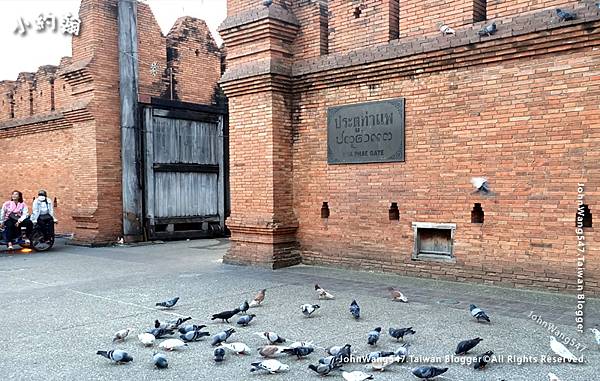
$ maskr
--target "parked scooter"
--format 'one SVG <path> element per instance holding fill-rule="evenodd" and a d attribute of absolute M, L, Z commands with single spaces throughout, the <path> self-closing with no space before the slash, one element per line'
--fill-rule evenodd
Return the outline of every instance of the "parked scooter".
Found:
<path fill-rule="evenodd" d="M 18 238 L 13 240 L 13 245 L 18 245 L 23 248 L 30 248 L 36 251 L 41 252 L 46 251 L 53 247 L 55 239 L 55 234 L 46 234 L 42 228 L 39 224 L 35 224 L 31 232 L 30 236 L 27 236 L 25 227 L 21 227 L 20 234 Z M 0 238 L 0 242 L 0 246 L 7 246 L 7 242 Z M 0 236 L 1 238 L 4 228 L 0 228 Z"/>

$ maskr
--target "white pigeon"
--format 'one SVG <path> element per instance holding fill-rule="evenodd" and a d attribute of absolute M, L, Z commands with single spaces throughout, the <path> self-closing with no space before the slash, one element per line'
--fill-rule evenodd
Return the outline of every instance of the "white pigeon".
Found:
<path fill-rule="evenodd" d="M 578 361 L 577 357 L 571 352 L 561 343 L 557 341 L 555 337 L 551 336 L 550 339 L 550 345 L 553 352 L 559 356 L 568 360 L 570 360 L 576 362 Z"/>
<path fill-rule="evenodd" d="M 311 341 L 303 342 L 305 341 L 296 341 L 298 342 L 294 342 L 288 346 L 290 347 L 288 348 L 306 347 L 315 348 L 315 346 L 313 342 Z"/>
<path fill-rule="evenodd" d="M 250 349 L 245 343 L 239 342 L 235 342 L 233 343 L 221 343 L 221 346 L 237 354 L 249 354 L 251 350 Z"/>
<path fill-rule="evenodd" d="M 316 310 L 320 308 L 320 306 L 316 304 L 302 304 L 301 307 L 302 313 L 307 317 L 311 317 L 311 316 Z"/>
<path fill-rule="evenodd" d="M 113 342 L 118 341 L 125 341 L 126 338 L 130 332 L 133 332 L 133 328 L 128 328 L 121 330 L 117 331 L 114 335 Z"/>
<path fill-rule="evenodd" d="M 249 302 L 249 308 L 253 308 L 259 306 L 260 304 L 261 303 L 255 300 L 253 300 Z"/>
<path fill-rule="evenodd" d="M 328 348 L 326 348 L 325 352 L 331 356 L 336 356 L 342 348 L 342 346 L 332 346 Z"/>
<path fill-rule="evenodd" d="M 548 374 L 549 381 L 561 381 L 554 373 L 550 372 Z"/>
<path fill-rule="evenodd" d="M 345 372 L 345 370 L 342 374 L 343 378 L 347 381 L 361 381 L 371 379 L 375 378 L 372 376 L 374 375 L 370 375 L 361 371 Z"/>
<path fill-rule="evenodd" d="M 591 330 L 595 337 L 595 340 L 598 346 L 600 346 L 600 332 L 599 330 L 595 328 L 591 328 L 590 330 Z"/>
<path fill-rule="evenodd" d="M 381 357 L 377 358 L 374 360 L 369 364 L 365 365 L 365 369 L 369 369 L 383 372 L 387 366 L 391 365 L 395 362 L 400 362 L 401 358 L 397 356 L 384 356 L 386 357 Z"/>
<path fill-rule="evenodd" d="M 392 287 L 389 287 L 388 289 L 392 298 L 393 301 L 398 301 L 402 302 L 407 303 L 408 301 L 407 297 L 400 291 Z"/>
<path fill-rule="evenodd" d="M 487 178 L 483 177 L 472 177 L 470 180 L 471 184 L 475 187 L 476 190 L 482 189 L 481 188 L 488 180 Z"/>
<path fill-rule="evenodd" d="M 439 22 L 438 25 L 439 29 L 443 35 L 455 35 L 455 30 L 450 27 L 442 22 Z"/>
<path fill-rule="evenodd" d="M 171 351 L 181 349 L 187 346 L 188 345 L 181 340 L 177 339 L 167 339 L 159 344 L 159 347 L 165 350 Z"/>
<path fill-rule="evenodd" d="M 138 337 L 139 341 L 145 346 L 151 346 L 154 344 L 155 340 L 155 336 L 149 333 L 142 333 L 138 335 Z"/>
<path fill-rule="evenodd" d="M 252 363 L 252 367 L 251 372 L 260 370 L 264 370 L 272 374 L 276 374 L 275 373 L 289 370 L 289 365 L 283 364 L 277 360 L 273 359 L 269 359 L 258 362 Z"/>
<path fill-rule="evenodd" d="M 333 295 L 317 284 L 315 284 L 315 289 L 318 294 L 319 299 L 331 300 L 335 299 L 334 295 Z"/>

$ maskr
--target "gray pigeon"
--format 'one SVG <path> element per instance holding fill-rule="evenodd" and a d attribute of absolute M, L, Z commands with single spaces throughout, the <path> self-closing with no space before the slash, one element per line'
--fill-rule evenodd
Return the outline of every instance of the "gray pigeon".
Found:
<path fill-rule="evenodd" d="M 379 339 L 382 328 L 380 327 L 378 327 L 368 333 L 368 344 L 372 346 L 376 344 Z"/>
<path fill-rule="evenodd" d="M 214 353 L 214 361 L 216 362 L 220 362 L 224 361 L 225 351 L 223 347 L 219 347 L 215 349 L 213 355 Z"/>
<path fill-rule="evenodd" d="M 179 327 L 179 330 L 178 328 L 179 333 L 184 334 L 191 331 L 196 331 L 201 330 L 201 329 L 206 327 L 206 325 L 186 325 L 182 327 Z"/>
<path fill-rule="evenodd" d="M 215 346 L 225 341 L 236 331 L 232 328 L 229 329 L 225 331 L 222 331 L 216 334 L 212 337 L 211 346 Z"/>
<path fill-rule="evenodd" d="M 153 363 L 157 368 L 162 369 L 168 368 L 168 363 L 167 359 L 165 355 L 160 353 L 154 353 L 153 358 Z"/>
<path fill-rule="evenodd" d="M 247 300 L 242 304 L 239 308 L 240 312 L 244 312 L 245 313 L 250 308 L 249 305 L 248 301 Z"/>
<path fill-rule="evenodd" d="M 243 326 L 247 326 L 253 319 L 253 318 L 257 316 L 255 314 L 252 314 L 248 315 L 244 315 L 239 318 L 237 322 L 237 324 Z"/>
<path fill-rule="evenodd" d="M 272 0 L 263 0 L 262 4 L 267 7 L 268 7 L 272 4 Z"/>
<path fill-rule="evenodd" d="M 413 375 L 414 375 L 418 378 L 424 379 L 426 380 L 434 378 L 446 372 L 449 368 L 440 368 L 429 366 L 421 366 L 423 367 L 414 368 L 412 371 Z"/>
<path fill-rule="evenodd" d="M 360 307 L 354 299 L 350 305 L 349 310 L 355 319 L 358 320 L 360 317 Z"/>
<path fill-rule="evenodd" d="M 494 23 L 487 25 L 478 32 L 479 36 L 488 36 L 488 37 L 496 33 L 497 29 L 497 26 L 495 22 Z"/>
<path fill-rule="evenodd" d="M 400 361 L 402 361 L 406 359 L 408 357 L 410 344 L 406 343 L 405 343 L 395 351 L 394 350 L 394 355 L 399 357 L 401 358 Z"/>
<path fill-rule="evenodd" d="M 325 376 L 329 374 L 334 368 L 334 366 L 330 364 L 323 364 L 319 363 L 321 364 L 315 365 L 311 364 L 307 367 L 322 376 Z"/>
<path fill-rule="evenodd" d="M 287 348 L 282 351 L 290 355 L 295 355 L 299 359 L 307 356 L 314 351 L 314 347 L 304 347 L 300 346 L 302 347 Z"/>
<path fill-rule="evenodd" d="M 197 330 L 195 331 L 191 331 L 187 332 L 184 334 L 180 335 L 181 340 L 185 341 L 183 342 L 188 342 L 199 341 L 202 337 L 206 337 L 210 335 L 209 332 L 199 331 L 201 330 Z"/>
<path fill-rule="evenodd" d="M 478 322 L 481 321 L 485 321 L 490 322 L 490 319 L 484 311 L 473 304 L 470 304 L 469 308 L 472 316 L 476 318 Z"/>
<path fill-rule="evenodd" d="M 370 352 L 367 356 L 367 360 L 368 362 L 372 362 L 377 359 L 383 357 L 388 357 L 393 355 L 396 353 L 389 351 L 378 351 L 374 352 Z"/>
<path fill-rule="evenodd" d="M 399 328 L 397 329 L 390 327 L 388 331 L 389 335 L 399 340 L 401 339 L 404 340 L 404 336 L 408 334 L 414 334 L 417 332 L 412 329 L 412 327 L 404 328 Z"/>
<path fill-rule="evenodd" d="M 556 9 L 556 13 L 560 20 L 560 21 L 564 22 L 565 21 L 571 21 L 576 19 L 577 17 L 575 13 L 571 13 L 560 9 Z"/>
<path fill-rule="evenodd" d="M 479 344 L 483 339 L 479 338 L 474 338 L 476 339 L 465 340 L 460 342 L 457 346 L 457 348 L 455 352 L 456 355 L 460 355 L 465 354 Z"/>
<path fill-rule="evenodd" d="M 133 357 L 132 357 L 126 352 L 122 350 L 111 350 L 107 351 L 97 351 L 96 355 L 100 355 L 119 364 L 133 361 Z"/>
<path fill-rule="evenodd" d="M 146 330 L 146 333 L 149 333 L 155 336 L 156 339 L 162 338 L 164 336 L 169 335 L 173 335 L 174 333 L 174 331 L 173 330 L 169 330 L 162 328 L 154 328 Z"/>
<path fill-rule="evenodd" d="M 175 297 L 175 298 L 165 301 L 157 303 L 156 302 L 156 306 L 159 306 L 167 308 L 171 308 L 175 306 L 179 299 L 179 297 Z"/>
<path fill-rule="evenodd" d="M 491 351 L 487 351 L 481 356 L 477 357 L 476 361 L 474 365 L 474 369 L 481 369 L 485 368 L 490 361 L 493 354 L 493 352 Z"/>

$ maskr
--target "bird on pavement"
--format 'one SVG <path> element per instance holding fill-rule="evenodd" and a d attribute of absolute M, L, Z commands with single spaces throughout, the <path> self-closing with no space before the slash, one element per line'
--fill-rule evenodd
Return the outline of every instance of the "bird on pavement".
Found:
<path fill-rule="evenodd" d="M 245 313 L 249 308 L 249 304 L 247 300 L 242 303 L 238 309 L 239 309 L 239 312 L 241 312 Z"/>
<path fill-rule="evenodd" d="M 483 339 L 479 338 L 475 338 L 473 339 L 461 341 L 457 346 L 457 350 L 456 348 L 455 353 L 457 355 L 461 355 L 465 354 L 479 344 Z"/>
<path fill-rule="evenodd" d="M 273 332 L 255 332 L 254 334 L 259 336 L 262 337 L 267 340 L 269 344 L 273 345 L 274 344 L 280 344 L 286 342 L 286 339 L 278 335 L 277 333 Z"/>
<path fill-rule="evenodd" d="M 312 305 L 313 304 L 302 304 L 301 307 L 302 313 L 307 317 L 311 317 L 311 316 L 316 310 L 320 308 L 320 306 L 316 304 Z"/>
<path fill-rule="evenodd" d="M 211 345 L 214 346 L 226 341 L 234 332 L 235 334 L 235 329 L 231 328 L 224 331 L 222 331 L 216 334 L 212 337 Z"/>
<path fill-rule="evenodd" d="M 187 346 L 187 344 L 183 341 L 179 339 L 167 339 L 159 344 L 159 348 L 161 348 L 168 351 L 172 351 L 181 349 Z"/>
<path fill-rule="evenodd" d="M 133 357 L 131 356 L 126 352 L 122 350 L 110 350 L 108 351 L 97 351 L 96 355 L 100 355 L 119 364 L 127 363 L 133 361 Z"/>
<path fill-rule="evenodd" d="M 264 301 L 266 289 L 261 289 L 256 295 L 253 300 L 249 303 L 249 307 L 256 307 L 260 305 Z"/>
<path fill-rule="evenodd" d="M 138 338 L 141 343 L 145 346 L 151 346 L 154 344 L 155 340 L 155 336 L 149 333 L 140 333 L 142 334 L 138 334 Z"/>
<path fill-rule="evenodd" d="M 228 311 L 224 311 L 216 314 L 213 314 L 211 320 L 221 319 L 223 321 L 221 322 L 225 322 L 229 323 L 229 319 L 231 318 L 241 311 L 238 307 L 236 309 Z"/>
<path fill-rule="evenodd" d="M 346 371 L 342 372 L 342 377 L 347 381 L 362 381 L 372 379 L 374 378 L 373 375 L 368 374 L 361 371 L 345 372 Z"/>
<path fill-rule="evenodd" d="M 479 308 L 475 305 L 471 303 L 469 307 L 471 315 L 479 322 L 482 321 L 487 321 L 488 323 L 490 322 L 490 318 L 488 316 L 485 312 L 485 311 Z"/>
<path fill-rule="evenodd" d="M 180 335 L 180 339 L 184 341 L 185 342 L 191 342 L 198 341 L 202 338 L 205 337 L 210 336 L 210 333 L 205 331 L 197 330 L 195 331 L 190 331 Z"/>
<path fill-rule="evenodd" d="M 125 340 L 129 333 L 133 331 L 133 329 L 132 328 L 128 328 L 126 329 L 120 330 L 115 333 L 114 335 L 113 342 L 119 341 L 121 342 L 125 341 Z"/>
<path fill-rule="evenodd" d="M 151 334 L 156 338 L 154 339 L 159 339 L 167 335 L 173 335 L 174 333 L 174 331 L 173 330 L 169 330 L 162 328 L 152 328 L 148 330 L 145 332 Z"/>
<path fill-rule="evenodd" d="M 550 345 L 553 352 L 559 356 L 565 359 L 573 362 L 577 362 L 578 360 L 576 356 L 571 352 L 561 343 L 557 341 L 555 337 L 551 336 L 550 339 Z"/>
<path fill-rule="evenodd" d="M 327 300 L 331 300 L 335 299 L 334 295 L 333 295 L 323 288 L 317 284 L 315 284 L 314 288 L 318 295 L 318 298 L 321 299 Z"/>
<path fill-rule="evenodd" d="M 549 372 L 548 375 L 549 381 L 561 381 L 558 377 L 558 376 L 551 372 Z"/>
<path fill-rule="evenodd" d="M 250 314 L 248 315 L 244 315 L 239 318 L 237 322 L 237 324 L 244 327 L 248 325 L 256 316 L 255 314 Z"/>
<path fill-rule="evenodd" d="M 334 366 L 330 364 L 320 364 L 316 365 L 311 364 L 307 367 L 322 376 L 325 376 L 329 374 L 334 368 Z"/>
<path fill-rule="evenodd" d="M 250 354 L 251 350 L 245 343 L 239 342 L 235 342 L 233 343 L 221 343 L 221 346 L 239 355 L 248 354 Z"/>
<path fill-rule="evenodd" d="M 404 340 L 404 336 L 408 334 L 413 334 L 413 335 L 417 332 L 411 327 L 405 328 L 401 328 L 395 329 L 397 328 L 390 327 L 388 331 L 388 332 L 391 337 L 395 338 L 399 341 L 400 339 Z"/>
<path fill-rule="evenodd" d="M 264 370 L 272 374 L 289 370 L 289 365 L 283 364 L 277 360 L 273 359 L 269 359 L 258 362 L 251 363 L 252 369 L 251 367 L 251 372 L 259 371 L 260 370 Z"/>
<path fill-rule="evenodd" d="M 376 345 L 377 341 L 379 340 L 381 331 L 382 329 L 381 327 L 377 327 L 368 333 L 368 344 L 372 346 Z"/>
<path fill-rule="evenodd" d="M 595 328 L 590 328 L 591 331 L 594 335 L 595 340 L 598 346 L 600 347 L 600 332 L 599 330 Z"/>
<path fill-rule="evenodd" d="M 206 327 L 206 325 L 186 325 L 178 328 L 179 333 L 184 334 L 191 331 L 198 331 Z"/>
<path fill-rule="evenodd" d="M 175 297 L 175 298 L 165 301 L 156 303 L 156 306 L 164 307 L 168 309 L 174 307 L 180 298 L 179 297 Z"/>
<path fill-rule="evenodd" d="M 284 350 L 290 348 L 285 346 L 269 345 L 267 345 L 262 347 L 258 348 L 258 353 L 263 357 L 269 358 L 273 358 L 281 356 L 284 352 Z"/>
<path fill-rule="evenodd" d="M 218 347 L 214 350 L 213 354 L 215 363 L 216 362 L 220 362 L 224 361 L 225 351 L 226 350 L 222 347 Z"/>
<path fill-rule="evenodd" d="M 166 356 L 163 354 L 155 352 L 153 355 L 153 363 L 157 369 L 163 369 L 168 368 L 168 362 Z"/>
<path fill-rule="evenodd" d="M 288 348 L 283 350 L 283 352 L 288 354 L 297 356 L 298 359 L 305 357 L 312 353 L 315 349 L 311 347 L 295 347 L 293 348 Z"/>
<path fill-rule="evenodd" d="M 357 300 L 353 300 L 350 305 L 349 310 L 353 317 L 357 320 L 360 318 L 360 307 L 356 301 Z"/>
<path fill-rule="evenodd" d="M 476 358 L 475 364 L 474 365 L 474 369 L 481 369 L 485 368 L 490 361 L 493 354 L 493 352 L 491 351 L 487 351 L 482 355 Z"/>
<path fill-rule="evenodd" d="M 446 372 L 449 368 L 439 368 L 431 366 L 421 366 L 423 367 L 418 367 L 413 369 L 412 372 L 417 378 L 419 378 L 427 380 L 434 378 Z"/>
<path fill-rule="evenodd" d="M 393 301 L 398 301 L 402 302 L 407 303 L 408 301 L 407 297 L 400 291 L 396 289 L 393 287 L 389 287 L 388 289 L 392 298 Z"/>

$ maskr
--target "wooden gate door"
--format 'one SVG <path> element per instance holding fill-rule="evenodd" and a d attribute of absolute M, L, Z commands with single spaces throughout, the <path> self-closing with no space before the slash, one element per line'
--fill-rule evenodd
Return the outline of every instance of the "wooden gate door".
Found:
<path fill-rule="evenodd" d="M 189 238 L 219 235 L 224 231 L 224 168 L 223 139 L 223 116 L 218 114 L 181 110 L 172 110 L 146 106 L 143 111 L 144 115 L 145 213 L 146 228 L 150 239 L 179 238 Z"/>

